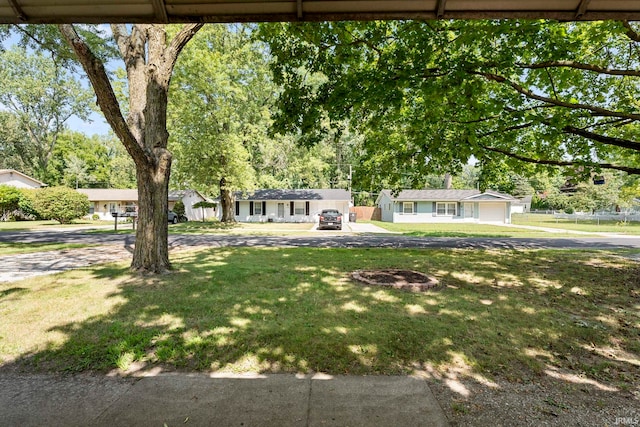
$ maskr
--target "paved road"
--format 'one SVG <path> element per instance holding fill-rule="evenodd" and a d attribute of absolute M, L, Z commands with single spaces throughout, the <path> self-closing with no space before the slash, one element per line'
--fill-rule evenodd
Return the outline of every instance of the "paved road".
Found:
<path fill-rule="evenodd" d="M 591 237 L 587 235 L 578 235 L 568 238 L 487 238 L 414 237 L 389 234 L 325 234 L 317 233 L 311 236 L 270 236 L 248 235 L 203 235 L 169 234 L 169 245 L 173 247 L 192 247 L 201 246 L 224 247 L 230 246 L 281 247 L 355 247 L 422 248 L 490 248 L 523 249 L 561 248 L 571 249 L 588 248 L 608 249 L 621 248 L 640 248 L 640 237 L 614 236 Z M 130 251 L 135 244 L 135 236 L 131 234 L 90 233 L 81 230 L 70 231 L 4 232 L 0 233 L 0 242 L 48 243 L 57 242 L 96 244 L 114 244 Z"/>

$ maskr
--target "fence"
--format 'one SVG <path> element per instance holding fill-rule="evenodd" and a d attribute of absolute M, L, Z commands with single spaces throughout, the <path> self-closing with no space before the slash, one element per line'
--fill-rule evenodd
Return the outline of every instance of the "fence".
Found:
<path fill-rule="evenodd" d="M 375 207 L 363 206 L 355 206 L 350 208 L 350 213 L 356 213 L 356 220 L 372 220 L 381 221 L 381 212 L 380 208 Z"/>
<path fill-rule="evenodd" d="M 549 211 L 531 211 L 522 215 L 526 218 L 531 218 L 537 215 L 552 214 L 556 221 L 563 220 L 572 221 L 576 223 L 580 221 L 589 221 L 597 223 L 599 225 L 600 221 L 629 222 L 640 222 L 640 212 L 633 211 L 631 212 L 597 212 L 593 214 L 580 213 L 568 214 L 558 211 L 547 210 Z"/>

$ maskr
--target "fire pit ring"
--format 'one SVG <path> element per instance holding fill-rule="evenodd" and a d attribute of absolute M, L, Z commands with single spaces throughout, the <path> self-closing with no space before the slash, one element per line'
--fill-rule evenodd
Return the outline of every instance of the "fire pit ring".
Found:
<path fill-rule="evenodd" d="M 357 282 L 363 284 L 388 288 L 406 290 L 414 292 L 420 292 L 434 289 L 439 283 L 437 279 L 420 272 L 411 270 L 391 269 L 381 269 L 377 270 L 357 270 L 351 273 L 351 277 Z"/>

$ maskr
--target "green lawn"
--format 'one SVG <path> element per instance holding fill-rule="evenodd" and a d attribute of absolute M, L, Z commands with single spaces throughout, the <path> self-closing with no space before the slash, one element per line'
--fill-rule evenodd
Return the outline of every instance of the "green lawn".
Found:
<path fill-rule="evenodd" d="M 543 231 L 537 231 L 484 224 L 468 223 L 434 223 L 412 224 L 395 223 L 376 221 L 361 221 L 359 222 L 371 223 L 389 231 L 417 237 L 513 237 L 530 238 L 563 237 L 567 235 L 558 232 L 553 234 Z"/>
<path fill-rule="evenodd" d="M 0 255 L 9 255 L 47 251 L 71 249 L 89 247 L 95 245 L 83 244 L 53 243 L 32 243 L 10 242 L 0 242 Z"/>
<path fill-rule="evenodd" d="M 590 232 L 600 232 L 626 234 L 640 235 L 640 222 L 606 221 L 604 220 L 598 221 L 594 219 L 571 219 L 555 218 L 555 216 L 550 214 L 512 214 L 512 224 L 565 229 L 572 230 Z"/>
<path fill-rule="evenodd" d="M 217 221 L 190 221 L 188 222 L 171 225 L 169 229 L 171 233 L 175 233 L 222 234 L 238 233 L 241 234 L 251 234 L 274 235 L 299 234 L 311 231 L 314 226 L 313 223 L 232 223 L 230 224 Z"/>
<path fill-rule="evenodd" d="M 73 224 L 60 224 L 59 222 L 51 220 L 47 220 L 45 221 L 0 221 L 0 232 L 5 231 L 32 230 L 39 230 L 49 228 L 73 228 L 79 226 L 84 226 L 89 225 L 96 226 L 113 225 L 113 221 L 101 221 L 79 220 L 73 221 Z"/>
<path fill-rule="evenodd" d="M 560 369 L 606 386 L 636 391 L 640 383 L 640 274 L 637 262 L 627 258 L 631 252 L 571 251 L 446 250 L 221 248 L 173 254 L 175 272 L 155 278 L 130 275 L 127 264 L 114 264 L 0 285 L 0 364 L 19 364 L 22 368 L 60 371 L 163 370 L 254 372 L 325 372 L 333 374 L 399 374 L 425 369 L 434 372 L 455 371 L 457 376 L 489 381 L 494 378 L 521 380 Z M 354 285 L 348 274 L 355 269 L 410 268 L 436 276 L 442 287 L 422 294 Z"/>

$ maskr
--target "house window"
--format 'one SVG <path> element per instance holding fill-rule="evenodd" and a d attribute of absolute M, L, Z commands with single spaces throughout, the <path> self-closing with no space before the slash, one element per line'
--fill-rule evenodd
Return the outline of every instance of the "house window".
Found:
<path fill-rule="evenodd" d="M 295 215 L 304 215 L 305 213 L 305 206 L 304 202 L 295 202 L 295 207 L 294 211 Z"/>
<path fill-rule="evenodd" d="M 412 202 L 403 202 L 403 214 L 414 214 L 414 203 Z"/>
<path fill-rule="evenodd" d="M 436 211 L 438 216 L 456 216 L 457 214 L 457 203 L 442 203 L 440 202 L 436 204 Z"/>
<path fill-rule="evenodd" d="M 254 215 L 262 215 L 262 203 L 258 202 L 255 202 L 254 205 Z"/>

